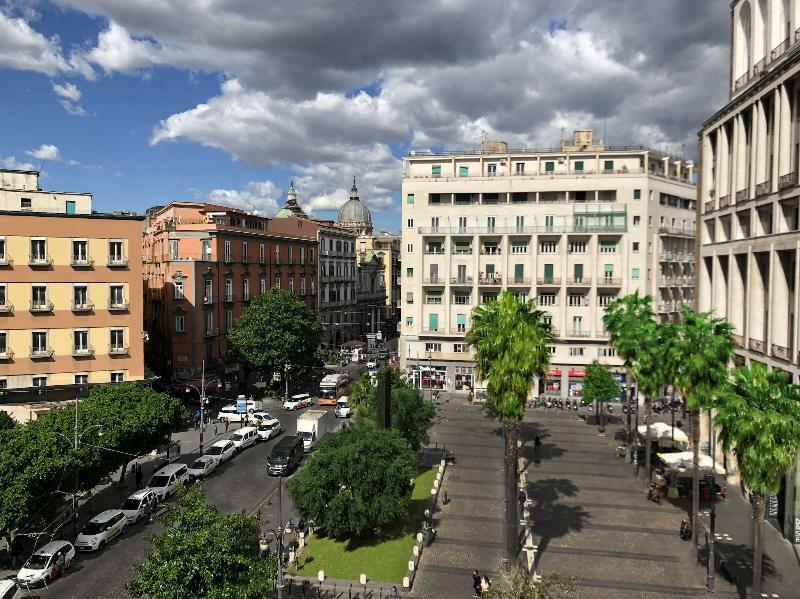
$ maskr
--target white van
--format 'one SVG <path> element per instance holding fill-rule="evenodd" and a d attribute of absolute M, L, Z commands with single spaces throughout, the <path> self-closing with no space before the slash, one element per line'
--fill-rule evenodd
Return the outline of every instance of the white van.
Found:
<path fill-rule="evenodd" d="M 256 427 L 244 427 L 237 430 L 231 435 L 230 440 L 234 444 L 236 451 L 240 451 L 255 444 L 258 436 Z"/>
<path fill-rule="evenodd" d="M 152 477 L 148 483 L 146 489 L 154 492 L 159 501 L 163 501 L 171 495 L 177 492 L 179 485 L 185 485 L 188 481 L 188 468 L 186 464 L 170 464 L 157 471 Z"/>

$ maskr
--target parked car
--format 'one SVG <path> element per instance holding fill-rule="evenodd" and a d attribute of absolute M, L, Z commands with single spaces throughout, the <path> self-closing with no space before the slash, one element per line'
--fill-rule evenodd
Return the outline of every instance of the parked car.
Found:
<path fill-rule="evenodd" d="M 215 470 L 217 463 L 216 459 L 214 457 L 207 455 L 199 456 L 188 468 L 189 476 L 189 481 L 194 481 L 208 476 Z"/>
<path fill-rule="evenodd" d="M 180 485 L 185 485 L 188 480 L 188 468 L 186 464 L 169 464 L 156 472 L 148 483 L 146 490 L 150 490 L 154 492 L 159 501 L 163 501 L 173 494 L 176 493 Z"/>
<path fill-rule="evenodd" d="M 268 474 L 275 476 L 287 476 L 301 463 L 304 454 L 302 437 L 297 435 L 282 438 L 273 448 L 267 462 Z"/>
<path fill-rule="evenodd" d="M 240 422 L 249 415 L 247 414 L 241 414 L 237 412 L 237 408 L 236 404 L 229 404 L 220 409 L 217 415 L 217 420 L 221 420 L 226 419 L 231 422 Z"/>
<path fill-rule="evenodd" d="M 93 518 L 85 525 L 76 539 L 75 546 L 76 550 L 90 552 L 105 548 L 106 544 L 118 536 L 126 532 L 128 524 L 127 518 L 125 514 L 122 510 L 107 510 L 99 514 Z"/>
<path fill-rule="evenodd" d="M 21 599 L 23 596 L 23 591 L 15 580 L 7 579 L 5 580 L 0 580 L 0 599 Z"/>
<path fill-rule="evenodd" d="M 228 440 L 221 440 L 216 442 L 210 447 L 208 449 L 206 455 L 215 460 L 217 466 L 233 457 L 235 453 L 235 447 L 232 441 Z"/>
<path fill-rule="evenodd" d="M 49 584 L 54 579 L 61 575 L 56 567 L 59 551 L 64 555 L 64 570 L 69 568 L 76 554 L 75 549 L 71 543 L 61 540 L 54 540 L 36 550 L 25 563 L 15 579 L 21 586 L 26 587 Z"/>
<path fill-rule="evenodd" d="M 349 400 L 348 396 L 341 396 L 337 401 L 335 409 L 335 414 L 336 418 L 349 418 L 352 414 L 351 408 L 349 404 Z"/>
<path fill-rule="evenodd" d="M 258 426 L 257 431 L 258 439 L 265 441 L 277 436 L 282 432 L 282 427 L 280 423 L 277 419 L 272 418 L 271 420 L 262 420 L 260 425 Z"/>
<path fill-rule="evenodd" d="M 129 524 L 136 524 L 144 518 L 145 514 L 145 507 L 149 504 L 153 512 L 157 503 L 157 498 L 155 494 L 152 490 L 145 489 L 136 492 L 127 498 L 120 508 L 125 515 Z"/>
<path fill-rule="evenodd" d="M 284 402 L 283 405 L 284 410 L 292 411 L 303 408 L 310 407 L 312 404 L 312 397 L 307 393 L 303 393 L 301 394 L 293 395 Z"/>
<path fill-rule="evenodd" d="M 274 417 L 265 411 L 259 410 L 251 414 L 251 422 L 256 426 L 265 420 L 274 420 Z"/>
<path fill-rule="evenodd" d="M 367 370 L 368 369 L 374 369 L 378 368 L 378 364 L 376 359 L 372 358 L 370 358 L 366 363 Z"/>
<path fill-rule="evenodd" d="M 234 445 L 236 451 L 240 451 L 255 444 L 258 436 L 256 427 L 244 427 L 237 430 L 231 435 L 230 440 Z"/>

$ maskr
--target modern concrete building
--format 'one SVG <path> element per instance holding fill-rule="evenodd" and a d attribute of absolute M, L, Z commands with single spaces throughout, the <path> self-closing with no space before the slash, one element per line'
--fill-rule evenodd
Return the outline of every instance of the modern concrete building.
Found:
<path fill-rule="evenodd" d="M 734 0 L 731 4 L 732 43 L 728 103 L 705 122 L 699 136 L 698 212 L 700 257 L 698 265 L 698 309 L 726 318 L 733 324 L 737 364 L 757 362 L 788 372 L 796 383 L 800 380 L 800 367 L 798 315 L 800 307 L 798 250 L 800 246 L 800 189 L 798 185 L 798 119 L 800 115 L 800 0 Z M 800 542 L 800 495 L 797 491 L 800 474 L 797 470 L 785 478 L 782 492 L 769 503 L 768 517 L 791 541 Z"/>
<path fill-rule="evenodd" d="M 88 193 L 82 193 L 47 191 L 39 188 L 39 171 L 8 170 L 0 169 L 0 210 L 12 212 L 26 212 L 64 214 L 89 214 L 92 210 L 92 196 Z"/>
<path fill-rule="evenodd" d="M 401 363 L 416 386 L 468 391 L 476 386 L 473 358 L 465 341 L 473 307 L 496 297 L 505 288 L 538 300 L 559 340 L 552 348 L 552 368 L 547 380 L 538 382 L 541 393 L 573 398 L 581 394 L 585 366 L 596 358 L 621 373 L 622 369 L 602 325 L 603 309 L 615 298 L 636 291 L 654 296 L 654 306 L 662 319 L 674 319 L 682 305 L 693 305 L 693 255 L 695 223 L 695 193 L 692 163 L 641 147 L 607 147 L 592 139 L 592 131 L 581 131 L 558 148 L 543 150 L 509 150 L 504 142 L 486 142 L 481 151 L 429 153 L 413 152 L 404 159 L 403 188 Z"/>
<path fill-rule="evenodd" d="M 199 376 L 204 361 L 207 373 L 216 373 L 230 383 L 236 382 L 240 375 L 240 365 L 231 357 L 226 336 L 251 298 L 274 286 L 290 290 L 314 312 L 317 305 L 317 224 L 295 216 L 272 219 L 228 207 L 198 202 L 173 202 L 167 206 L 152 208 L 149 212 L 143 242 L 145 293 L 145 324 L 150 336 L 149 356 L 153 369 L 166 378 L 187 379 Z"/>
<path fill-rule="evenodd" d="M 16 406 L 14 415 L 22 420 L 33 416 L 46 406 L 28 403 L 35 401 L 71 399 L 87 385 L 144 379 L 144 362 L 141 283 L 141 216 L 92 213 L 89 195 L 51 192 L 40 202 L 34 194 L 30 211 L 11 199 L 14 194 L 38 189 L 38 172 L 0 171 L 0 182 L 13 188 L 0 190 L 8 210 L 0 210 L 0 388 L 6 391 L 5 401 Z"/>

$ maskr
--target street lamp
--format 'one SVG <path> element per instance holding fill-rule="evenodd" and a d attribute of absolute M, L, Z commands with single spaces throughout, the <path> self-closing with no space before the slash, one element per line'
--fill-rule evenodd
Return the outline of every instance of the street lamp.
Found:
<path fill-rule="evenodd" d="M 279 522 L 278 530 L 270 528 L 266 529 L 259 540 L 259 546 L 260 552 L 263 557 L 267 555 L 269 542 L 266 534 L 271 532 L 275 539 L 277 547 L 277 579 L 276 583 L 277 599 L 282 599 L 284 587 L 283 574 L 283 543 L 284 525 L 282 521 L 282 476 L 279 476 L 278 500 Z"/>
<path fill-rule="evenodd" d="M 75 420 L 74 431 L 74 437 L 72 440 L 62 432 L 54 431 L 73 445 L 73 451 L 77 454 L 82 437 L 88 432 L 96 428 L 100 429 L 99 435 L 103 435 L 102 425 L 96 424 L 88 427 L 79 433 L 78 430 L 78 400 L 76 396 Z M 77 528 L 78 515 L 77 510 L 77 497 L 79 481 L 79 467 L 76 460 L 76 465 L 74 487 L 72 501 L 73 523 L 73 531 L 76 532 Z"/>
<path fill-rule="evenodd" d="M 204 418 L 204 414 L 207 401 L 205 395 L 205 388 L 206 390 L 204 375 L 204 359 L 202 365 L 201 390 L 193 385 L 186 383 L 186 391 L 189 391 L 190 388 L 195 390 L 200 395 L 200 418 L 199 441 L 199 447 L 200 455 L 203 455 Z"/>

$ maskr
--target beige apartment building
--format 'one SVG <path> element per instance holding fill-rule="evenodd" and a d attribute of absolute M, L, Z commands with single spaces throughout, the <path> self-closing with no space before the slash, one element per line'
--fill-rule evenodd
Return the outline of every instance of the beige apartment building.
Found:
<path fill-rule="evenodd" d="M 698 268 L 698 308 L 726 318 L 733 324 L 737 364 L 757 362 L 788 372 L 796 383 L 800 378 L 798 314 L 800 310 L 798 250 L 800 246 L 800 189 L 798 185 L 800 98 L 800 0 L 736 0 L 731 3 L 732 46 L 730 59 L 728 103 L 704 123 L 699 135 L 698 160 L 698 210 L 700 258 Z M 797 486 L 800 473 L 796 471 L 785 477 L 781 492 L 769 502 L 768 519 L 791 541 L 800 543 L 800 504 Z"/>
<path fill-rule="evenodd" d="M 651 295 L 662 320 L 675 318 L 682 305 L 693 305 L 695 206 L 693 164 L 643 147 L 607 147 L 592 138 L 592 131 L 579 131 L 559 148 L 543 150 L 509 150 L 504 142 L 485 142 L 481 151 L 432 153 L 412 152 L 404 160 L 402 199 L 402 314 L 400 348 L 401 365 L 417 387 L 466 391 L 483 385 L 475 379 L 473 358 L 465 341 L 474 307 L 495 298 L 505 288 L 536 300 L 547 314 L 558 340 L 552 348 L 551 370 L 546 380 L 537 382 L 540 394 L 577 398 L 582 392 L 585 367 L 596 358 L 624 378 L 622 363 L 611 346 L 601 320 L 606 306 L 616 298 L 635 291 Z"/>
<path fill-rule="evenodd" d="M 4 209 L 0 211 L 0 387 L 3 391 L 3 408 L 21 421 L 32 418 L 49 407 L 45 400 L 71 399 L 87 385 L 140 380 L 144 378 L 144 348 L 142 318 L 141 216 L 92 213 L 90 195 L 48 191 L 46 200 L 38 201 L 32 190 L 38 190 L 38 172 L 0 171 Z"/>

